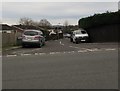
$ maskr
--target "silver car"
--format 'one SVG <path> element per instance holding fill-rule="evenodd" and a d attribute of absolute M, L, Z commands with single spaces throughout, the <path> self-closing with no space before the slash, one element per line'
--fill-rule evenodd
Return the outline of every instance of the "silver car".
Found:
<path fill-rule="evenodd" d="M 43 32 L 39 30 L 25 30 L 23 34 L 22 35 L 22 45 L 23 47 L 31 45 L 36 45 L 40 47 L 42 47 L 45 43 L 45 39 L 43 35 Z"/>

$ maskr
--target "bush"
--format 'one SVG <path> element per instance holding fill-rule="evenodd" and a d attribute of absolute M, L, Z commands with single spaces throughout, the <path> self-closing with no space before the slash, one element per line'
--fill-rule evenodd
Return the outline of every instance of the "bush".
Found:
<path fill-rule="evenodd" d="M 101 26 L 105 25 L 116 24 L 120 24 L 120 11 L 116 11 L 118 12 L 108 12 L 100 14 L 95 14 L 92 16 L 88 16 L 90 17 L 83 18 L 79 20 L 79 27 L 86 29 L 89 28 Z"/>

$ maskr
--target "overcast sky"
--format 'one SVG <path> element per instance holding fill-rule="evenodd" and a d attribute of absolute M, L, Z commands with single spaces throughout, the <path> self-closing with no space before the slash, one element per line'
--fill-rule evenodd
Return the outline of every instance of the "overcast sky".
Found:
<path fill-rule="evenodd" d="M 45 3 L 39 2 L 7 2 L 3 2 L 2 5 L 2 19 L 3 23 L 6 23 L 11 25 L 14 24 L 18 24 L 20 18 L 25 17 L 31 18 L 32 20 L 36 21 L 40 21 L 42 19 L 46 19 L 52 24 L 56 24 L 60 23 L 61 25 L 67 20 L 69 24 L 72 24 L 77 25 L 80 18 L 86 17 L 92 15 L 96 13 L 103 13 L 107 11 L 109 11 L 113 12 L 118 10 L 118 3 L 116 2 L 55 2 L 43 2 Z"/>

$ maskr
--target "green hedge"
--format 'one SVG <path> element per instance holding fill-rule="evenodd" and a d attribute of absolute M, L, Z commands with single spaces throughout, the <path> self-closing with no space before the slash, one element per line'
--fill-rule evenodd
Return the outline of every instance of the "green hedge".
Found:
<path fill-rule="evenodd" d="M 79 27 L 86 29 L 88 28 L 97 27 L 103 25 L 101 26 L 105 25 L 116 24 L 120 24 L 120 11 L 116 11 L 118 12 L 108 12 L 100 14 L 95 14 L 92 16 L 91 16 L 84 18 L 80 19 L 78 23 L 79 23 Z"/>

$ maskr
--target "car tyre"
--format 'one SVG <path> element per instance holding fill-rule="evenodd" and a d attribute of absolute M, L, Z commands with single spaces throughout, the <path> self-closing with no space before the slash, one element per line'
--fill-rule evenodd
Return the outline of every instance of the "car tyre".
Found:
<path fill-rule="evenodd" d="M 76 41 L 74 42 L 77 44 L 80 42 Z"/>
<path fill-rule="evenodd" d="M 22 48 L 25 48 L 26 47 L 25 44 L 22 44 Z"/>
<path fill-rule="evenodd" d="M 42 40 L 39 44 L 39 48 L 41 48 L 43 44 Z"/>

